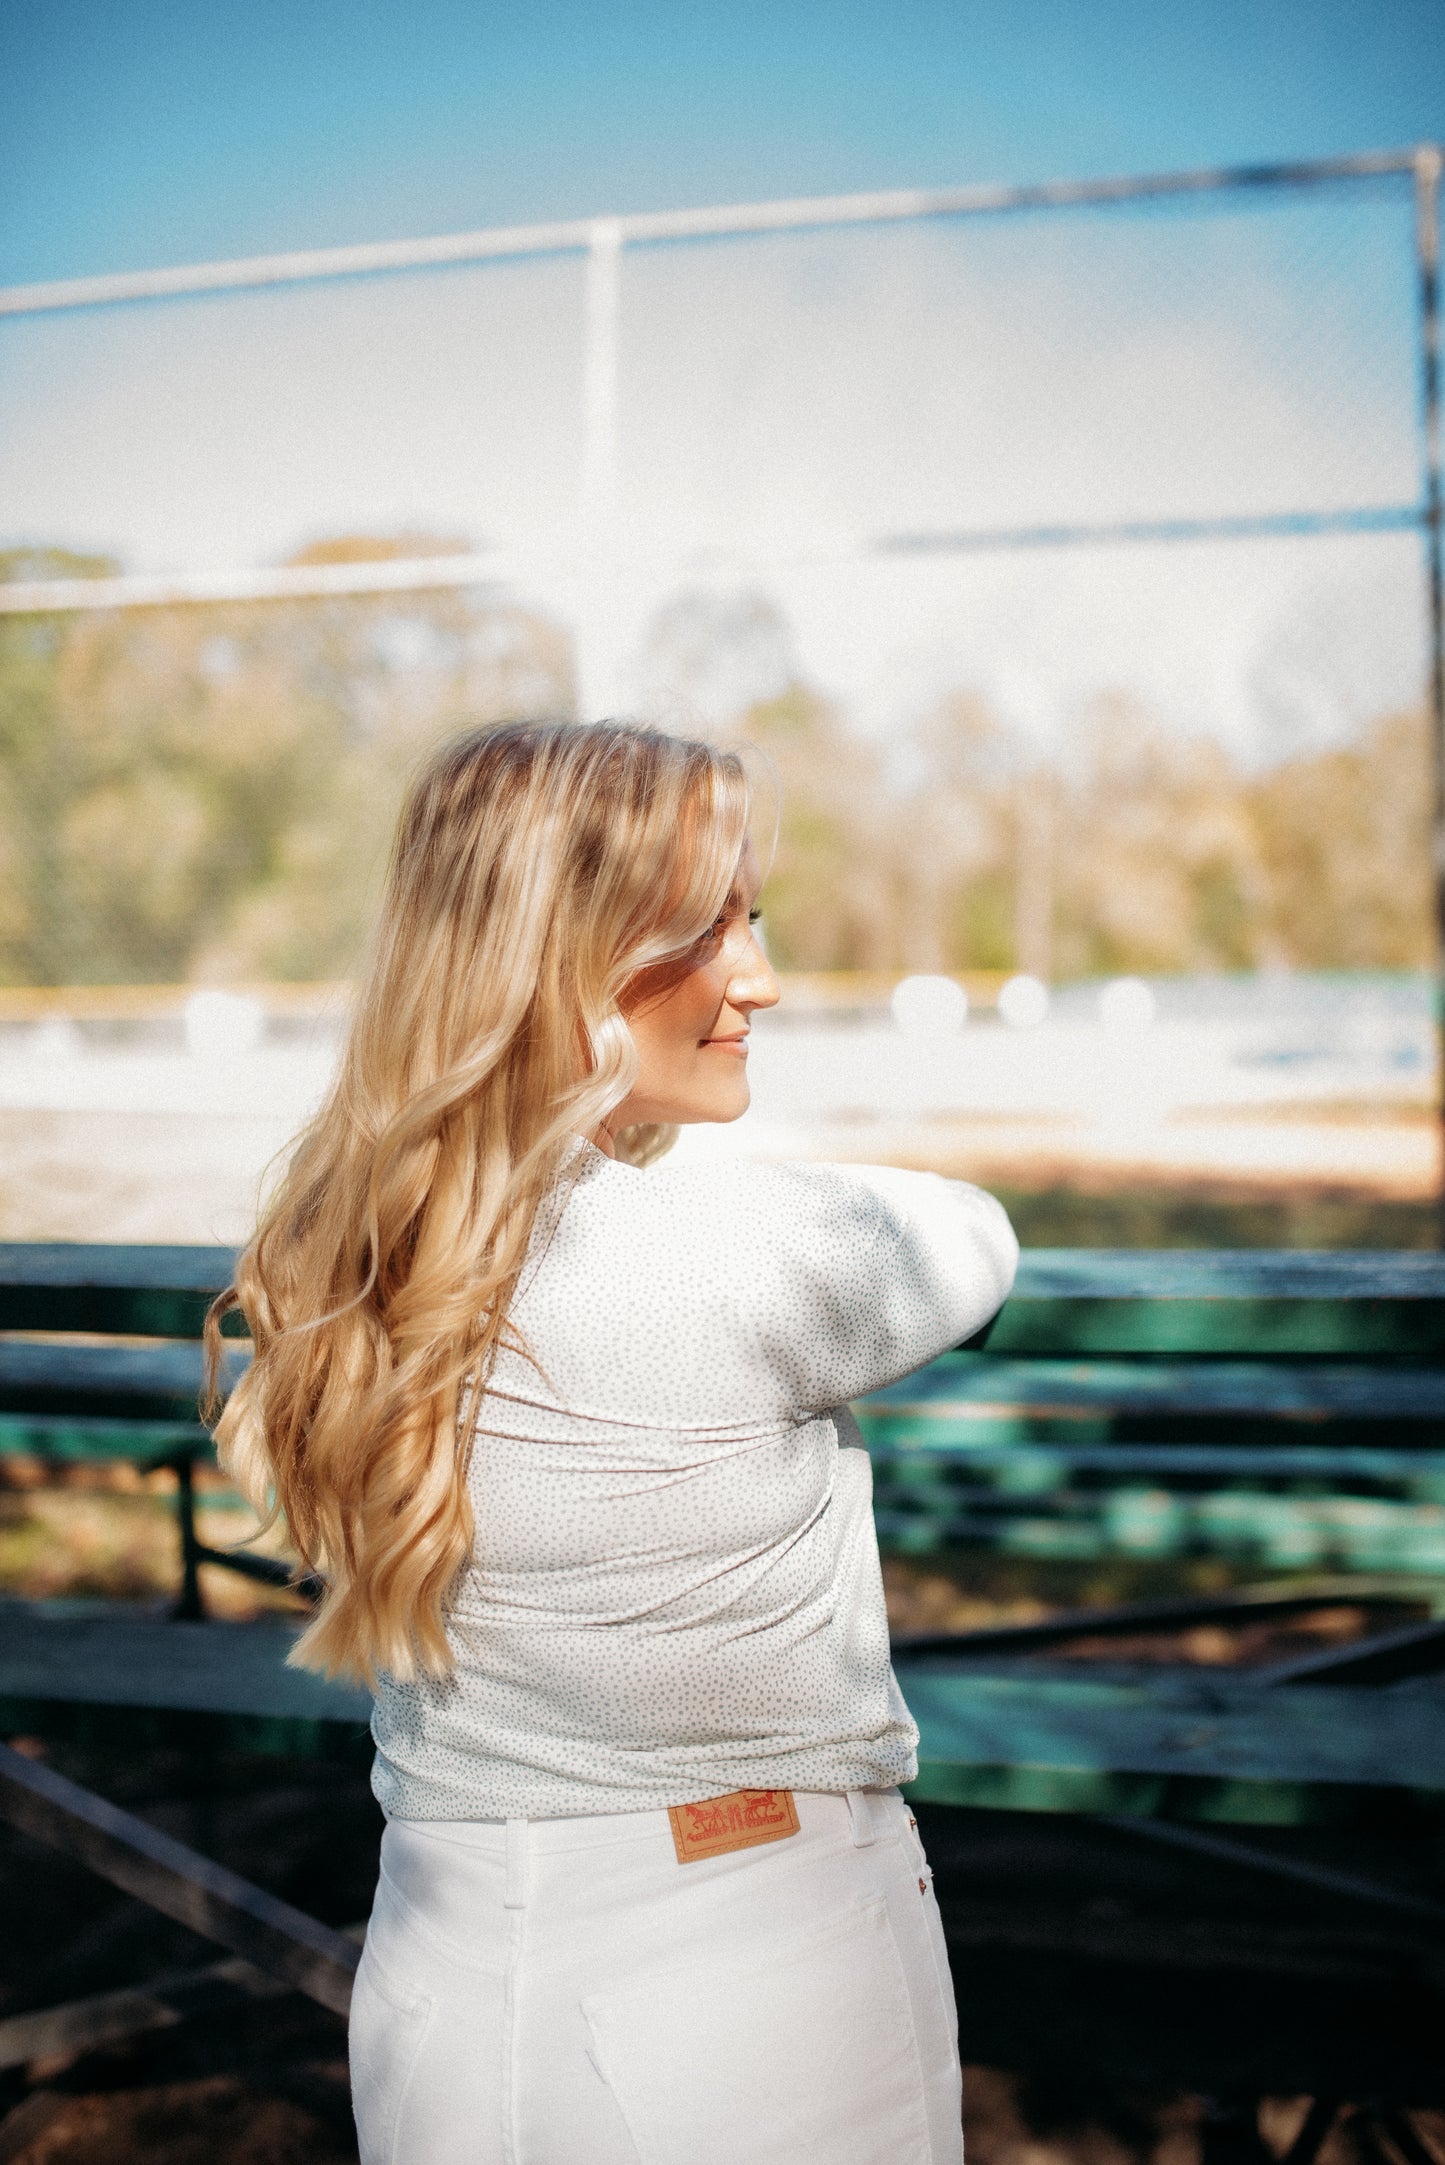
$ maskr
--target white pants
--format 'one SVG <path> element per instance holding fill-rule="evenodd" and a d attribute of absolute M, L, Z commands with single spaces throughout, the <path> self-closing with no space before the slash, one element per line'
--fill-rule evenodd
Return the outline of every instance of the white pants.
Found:
<path fill-rule="evenodd" d="M 769 1844 L 679 1865 L 665 1812 L 512 1822 L 390 1822 L 383 1838 L 380 1882 L 356 1984 L 351 2021 L 352 2082 L 362 2165 L 962 2165 L 961 2102 L 952 1985 L 930 1875 L 910 1813 L 897 1791 L 796 1795 L 800 1832 Z"/>

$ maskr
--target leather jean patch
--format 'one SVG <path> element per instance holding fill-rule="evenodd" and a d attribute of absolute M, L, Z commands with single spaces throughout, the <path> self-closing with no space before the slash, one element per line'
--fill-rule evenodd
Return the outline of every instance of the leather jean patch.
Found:
<path fill-rule="evenodd" d="M 791 1790 L 741 1790 L 693 1804 L 669 1807 L 668 1811 L 678 1863 L 696 1861 L 787 1838 L 799 1831 L 799 1820 Z"/>

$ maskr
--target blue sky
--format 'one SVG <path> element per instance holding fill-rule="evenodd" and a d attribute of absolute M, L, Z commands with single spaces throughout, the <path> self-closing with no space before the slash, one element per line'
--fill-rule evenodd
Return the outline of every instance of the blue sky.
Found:
<path fill-rule="evenodd" d="M 1445 135 L 1445 7 L 1428 0 L 996 0 L 984 6 L 926 0 L 712 0 L 559 0 L 540 6 L 520 0 L 240 0 L 0 0 L 0 280 L 27 280 L 221 255 L 562 215 L 859 187 L 1113 171 L 1328 153 Z"/>

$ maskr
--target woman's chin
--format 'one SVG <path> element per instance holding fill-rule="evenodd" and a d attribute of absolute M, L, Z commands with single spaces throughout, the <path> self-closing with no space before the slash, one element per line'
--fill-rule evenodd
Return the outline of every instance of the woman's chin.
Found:
<path fill-rule="evenodd" d="M 730 1094 L 730 1101 L 726 1109 L 719 1111 L 711 1116 L 717 1122 L 725 1124 L 738 1120 L 749 1108 L 751 1099 L 750 1090 L 744 1078 L 740 1090 Z"/>

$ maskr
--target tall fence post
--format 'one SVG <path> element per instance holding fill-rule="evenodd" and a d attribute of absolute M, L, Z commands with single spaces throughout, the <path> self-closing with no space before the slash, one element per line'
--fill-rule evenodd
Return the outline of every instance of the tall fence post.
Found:
<path fill-rule="evenodd" d="M 1440 1138 L 1439 1245 L 1445 1249 L 1445 566 L 1442 562 L 1442 483 L 1440 313 L 1440 191 L 1443 155 L 1439 145 L 1424 145 L 1415 153 L 1414 165 L 1419 292 L 1423 491 L 1422 505 L 1430 650 L 1428 702 L 1433 763 L 1432 851 L 1436 918 L 1435 1016 L 1440 1098 Z"/>
<path fill-rule="evenodd" d="M 620 283 L 623 231 L 620 220 L 609 218 L 591 222 L 585 264 L 583 383 L 583 438 L 581 483 L 579 591 L 576 612 L 576 670 L 579 719 L 598 719 L 616 700 L 617 581 L 618 399 Z"/>
<path fill-rule="evenodd" d="M 586 258 L 584 312 L 584 436 L 582 485 L 583 515 L 590 545 L 596 546 L 615 508 L 618 463 L 617 448 L 618 348 L 622 227 L 617 219 L 598 219 L 591 225 Z"/>

